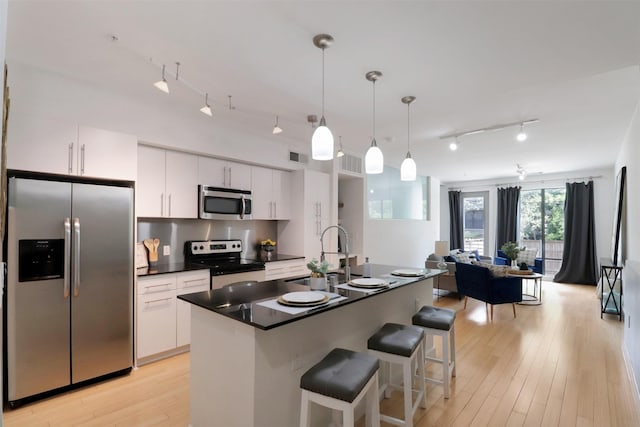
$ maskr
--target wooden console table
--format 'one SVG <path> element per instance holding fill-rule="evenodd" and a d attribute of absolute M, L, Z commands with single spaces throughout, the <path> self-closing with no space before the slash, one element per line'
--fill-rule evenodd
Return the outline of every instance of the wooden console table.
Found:
<path fill-rule="evenodd" d="M 622 266 L 614 265 L 611 260 L 605 258 L 600 261 L 601 265 L 600 269 L 601 293 L 601 318 L 603 317 L 603 313 L 618 315 L 621 322 L 622 320 L 622 316 L 623 292 L 622 281 L 620 280 L 620 289 L 618 293 L 615 289 L 615 282 L 622 278 Z M 608 288 L 605 292 L 605 282 Z"/>

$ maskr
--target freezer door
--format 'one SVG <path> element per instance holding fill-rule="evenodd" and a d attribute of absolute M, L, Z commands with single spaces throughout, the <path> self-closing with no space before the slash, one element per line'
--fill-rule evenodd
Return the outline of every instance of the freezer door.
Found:
<path fill-rule="evenodd" d="M 27 240 L 53 242 L 65 239 L 65 220 L 71 214 L 71 184 L 65 183 L 9 178 L 7 253 L 8 270 L 7 281 L 7 324 L 6 339 L 8 400 L 12 401 L 70 384 L 70 299 L 65 289 L 68 271 L 64 270 L 61 278 L 59 273 L 39 275 L 45 279 L 37 280 L 38 273 L 33 274 L 36 268 L 23 267 L 25 281 L 19 281 L 19 241 L 23 241 L 23 255 L 27 245 L 32 247 L 31 254 L 22 261 L 36 264 L 39 256 L 36 252 L 42 248 L 40 244 L 24 245 Z M 69 247 L 65 245 L 62 249 L 66 252 Z M 50 266 L 41 270 L 51 271 Z"/>
<path fill-rule="evenodd" d="M 74 183 L 72 190 L 72 240 L 74 244 L 71 256 L 72 260 L 71 267 L 72 284 L 71 311 L 72 383 L 76 383 L 99 376 L 132 367 L 133 354 L 133 246 L 133 188 Z"/>

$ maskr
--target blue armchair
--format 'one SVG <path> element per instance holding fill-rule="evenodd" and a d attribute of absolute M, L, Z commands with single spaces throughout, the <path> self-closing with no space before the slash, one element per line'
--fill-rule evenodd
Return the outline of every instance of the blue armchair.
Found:
<path fill-rule="evenodd" d="M 507 303 L 512 303 L 514 318 L 516 317 L 515 303 L 522 301 L 522 279 L 515 277 L 493 277 L 489 269 L 481 266 L 463 263 L 456 263 L 456 280 L 459 293 L 465 296 L 464 310 L 466 309 L 467 297 L 471 297 L 491 305 L 491 314 L 490 319 L 493 320 L 493 305 Z"/>
<path fill-rule="evenodd" d="M 499 265 L 511 265 L 510 259 L 506 256 L 502 250 L 497 250 L 497 256 L 494 260 L 494 264 Z M 532 271 L 536 273 L 543 274 L 543 262 L 542 258 L 535 258 L 534 265 L 529 265 L 529 267 Z"/>

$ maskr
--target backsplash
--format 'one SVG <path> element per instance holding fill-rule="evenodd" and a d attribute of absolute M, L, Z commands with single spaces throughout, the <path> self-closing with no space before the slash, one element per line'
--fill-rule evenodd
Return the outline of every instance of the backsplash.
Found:
<path fill-rule="evenodd" d="M 243 249 L 242 256 L 251 259 L 257 256 L 257 246 L 260 240 L 264 240 L 270 238 L 277 241 L 277 225 L 276 221 L 254 220 L 221 220 L 140 218 L 137 225 L 137 241 L 141 243 L 144 239 L 153 238 L 160 238 L 160 246 L 158 250 L 160 264 L 179 263 L 184 261 L 184 242 L 190 240 L 216 240 L 237 239 L 242 240 Z M 164 245 L 170 245 L 170 256 L 163 256 L 163 249 Z"/>

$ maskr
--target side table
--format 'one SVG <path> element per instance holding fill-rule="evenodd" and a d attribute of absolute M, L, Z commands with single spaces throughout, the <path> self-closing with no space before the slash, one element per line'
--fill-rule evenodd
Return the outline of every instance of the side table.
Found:
<path fill-rule="evenodd" d="M 601 284 L 601 318 L 603 318 L 603 313 L 618 315 L 621 322 L 622 320 L 623 294 L 622 282 L 620 279 L 620 288 L 619 292 L 615 290 L 616 281 L 621 278 L 623 266 L 614 265 L 609 259 L 601 259 L 600 276 Z M 605 291 L 605 282 L 608 288 Z"/>
<path fill-rule="evenodd" d="M 515 277 L 523 279 L 525 282 L 525 288 L 523 288 L 523 296 L 522 301 L 517 304 L 524 305 L 541 305 L 542 301 L 542 281 L 543 275 L 538 273 L 527 274 L 529 275 L 515 274 L 507 274 L 507 277 Z M 528 294 L 529 286 L 528 281 L 533 279 L 533 294 Z"/>

